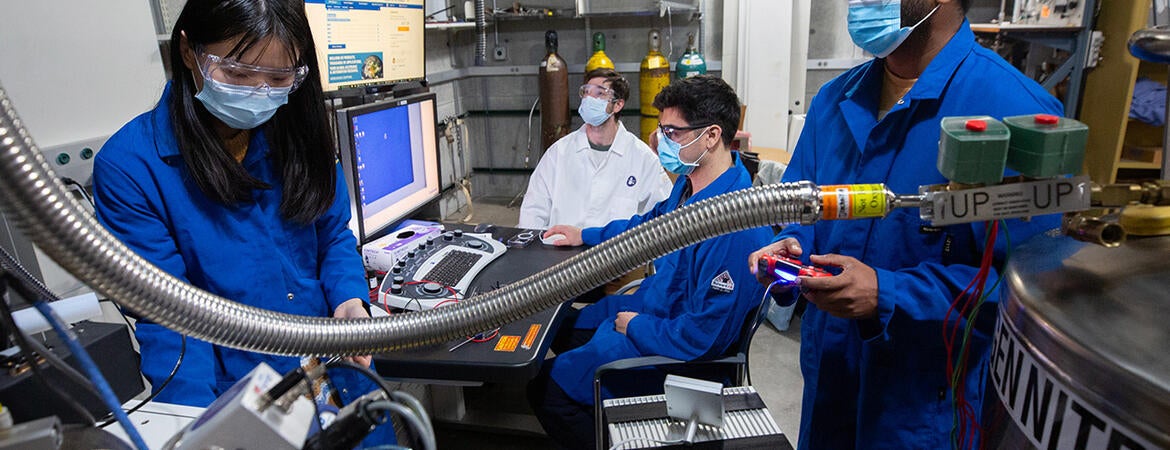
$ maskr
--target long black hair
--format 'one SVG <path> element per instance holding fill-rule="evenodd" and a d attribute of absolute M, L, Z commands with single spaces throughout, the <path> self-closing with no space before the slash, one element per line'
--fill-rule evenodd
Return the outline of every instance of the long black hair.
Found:
<path fill-rule="evenodd" d="M 239 40 L 229 54 L 219 56 L 237 58 L 269 37 L 284 45 L 298 65 L 305 64 L 310 72 L 288 100 L 262 128 L 266 134 L 272 159 L 282 176 L 283 188 L 280 210 L 284 219 L 306 224 L 313 222 L 329 208 L 336 195 L 336 159 L 325 110 L 316 51 L 302 0 L 188 0 L 173 29 L 170 52 L 173 70 L 170 114 L 181 154 L 195 183 L 205 195 L 223 204 L 232 205 L 250 201 L 254 190 L 272 187 L 252 176 L 227 151 L 212 125 L 216 120 L 194 96 L 197 92 L 192 71 L 183 64 L 181 38 L 183 33 L 191 49 L 233 39 Z"/>

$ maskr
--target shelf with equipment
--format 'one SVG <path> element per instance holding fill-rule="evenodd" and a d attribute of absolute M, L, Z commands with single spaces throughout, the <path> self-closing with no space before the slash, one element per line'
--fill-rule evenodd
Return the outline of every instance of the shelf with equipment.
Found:
<path fill-rule="evenodd" d="M 1095 33 L 1093 28 L 1095 16 L 1092 12 L 1097 10 L 1097 0 L 1082 1 L 1081 23 L 971 23 L 972 31 L 984 39 L 991 35 L 993 49 L 1007 42 L 1023 42 L 1062 51 L 1067 54 L 1063 61 L 1052 70 L 1042 70 L 1037 68 L 1048 66 L 1044 61 L 1037 61 L 1033 51 L 1027 52 L 1023 72 L 1036 79 L 1050 92 L 1061 93 L 1067 117 L 1078 117 L 1083 86 L 1087 69 L 1096 65 L 1097 51 L 1101 44 L 1101 34 Z"/>
<path fill-rule="evenodd" d="M 1098 14 L 1097 29 L 1107 37 L 1101 49 L 1101 63 L 1086 75 L 1080 120 L 1090 127 L 1085 159 L 1085 171 L 1094 182 L 1107 184 L 1122 179 L 1156 178 L 1161 167 L 1161 156 L 1163 127 L 1149 125 L 1129 117 L 1137 78 L 1144 77 L 1165 83 L 1167 75 L 1167 66 L 1142 62 L 1130 54 L 1127 44 L 1129 37 L 1136 31 L 1146 27 L 1151 7 L 1151 0 L 1138 0 L 1131 2 L 1111 2 Z"/>

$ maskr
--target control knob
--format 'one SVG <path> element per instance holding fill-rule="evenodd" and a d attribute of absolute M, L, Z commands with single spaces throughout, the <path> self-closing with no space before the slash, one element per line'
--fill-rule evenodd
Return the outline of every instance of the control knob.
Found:
<path fill-rule="evenodd" d="M 392 284 L 390 290 L 391 294 L 397 295 L 401 295 L 403 292 L 403 285 L 399 284 Z"/>
<path fill-rule="evenodd" d="M 437 283 L 429 282 L 422 285 L 422 290 L 425 294 L 432 295 L 436 295 L 442 292 L 443 286 Z"/>

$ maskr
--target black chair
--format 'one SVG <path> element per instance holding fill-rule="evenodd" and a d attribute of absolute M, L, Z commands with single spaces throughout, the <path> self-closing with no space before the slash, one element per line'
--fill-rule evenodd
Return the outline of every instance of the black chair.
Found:
<path fill-rule="evenodd" d="M 750 370 L 748 360 L 751 342 L 754 334 L 766 317 L 771 300 L 771 296 L 765 296 L 761 302 L 747 314 L 740 332 L 739 340 L 734 344 L 719 358 L 687 361 L 661 356 L 646 356 L 618 360 L 602 365 L 596 369 L 593 384 L 596 446 L 599 450 L 606 449 L 605 440 L 607 431 L 602 404 L 601 394 L 603 377 L 618 372 L 656 367 L 669 373 L 673 369 L 704 366 L 733 365 L 736 370 L 731 381 L 737 386 L 751 385 Z"/>

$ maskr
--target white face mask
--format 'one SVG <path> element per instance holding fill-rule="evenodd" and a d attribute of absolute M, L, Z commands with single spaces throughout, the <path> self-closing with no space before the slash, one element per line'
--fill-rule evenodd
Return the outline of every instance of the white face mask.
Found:
<path fill-rule="evenodd" d="M 581 104 L 578 109 L 579 114 L 586 123 L 593 126 L 599 126 L 606 122 L 612 114 L 606 111 L 610 102 L 605 100 L 590 96 L 586 96 L 581 99 Z"/>

